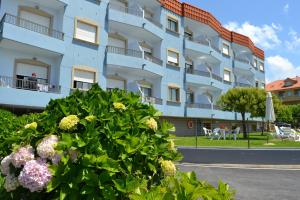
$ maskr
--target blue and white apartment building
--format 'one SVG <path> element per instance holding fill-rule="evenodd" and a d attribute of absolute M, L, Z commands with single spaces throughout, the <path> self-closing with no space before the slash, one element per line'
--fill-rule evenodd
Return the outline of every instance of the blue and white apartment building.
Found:
<path fill-rule="evenodd" d="M 208 12 L 189 4 L 183 3 L 176 0 L 42 0 L 0 0 L 0 106 L 17 111 L 42 110 L 50 100 L 67 96 L 75 88 L 86 90 L 94 83 L 98 83 L 105 90 L 117 88 L 134 92 L 141 94 L 143 101 L 152 104 L 163 113 L 164 118 L 174 123 L 177 129 L 177 134 L 194 134 L 196 129 L 203 125 L 210 126 L 211 122 L 216 125 L 220 123 L 230 123 L 242 119 L 235 113 L 221 111 L 216 104 L 218 97 L 232 87 L 265 87 L 264 52 L 253 44 L 250 38 L 225 29 L 215 17 Z"/>

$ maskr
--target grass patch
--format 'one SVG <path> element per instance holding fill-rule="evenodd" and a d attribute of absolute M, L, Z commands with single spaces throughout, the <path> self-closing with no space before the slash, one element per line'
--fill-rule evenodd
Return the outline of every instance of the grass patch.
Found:
<path fill-rule="evenodd" d="M 250 136 L 250 147 L 259 148 L 300 148 L 300 142 L 291 141 L 286 139 L 282 141 L 282 140 L 277 138 L 273 138 L 269 133 L 265 133 L 262 137 L 261 133 L 251 133 Z M 228 136 L 226 140 L 223 140 L 223 138 L 219 140 L 215 139 L 216 140 L 212 140 L 204 136 L 198 136 L 198 147 L 212 147 L 233 148 L 247 148 L 248 146 L 248 140 L 242 138 L 242 134 L 240 134 L 240 138 L 235 141 L 233 139 L 229 139 L 229 137 Z M 195 147 L 196 145 L 196 138 L 195 136 L 193 137 L 178 137 L 174 138 L 175 145 L 180 146 L 186 146 Z M 267 135 L 269 135 L 269 144 L 267 144 Z"/>

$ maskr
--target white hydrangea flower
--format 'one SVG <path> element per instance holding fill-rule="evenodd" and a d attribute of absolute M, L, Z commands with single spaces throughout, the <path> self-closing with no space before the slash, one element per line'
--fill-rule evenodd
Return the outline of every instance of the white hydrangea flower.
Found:
<path fill-rule="evenodd" d="M 11 154 L 7 156 L 3 159 L 2 158 L 1 165 L 1 171 L 3 175 L 8 175 L 10 172 L 10 165 L 12 162 L 12 154 Z"/>
<path fill-rule="evenodd" d="M 44 159 L 52 159 L 54 157 L 56 153 L 55 148 L 58 142 L 58 137 L 55 135 L 51 135 L 47 137 L 46 137 L 41 141 L 37 147 L 37 152 L 40 157 Z"/>
<path fill-rule="evenodd" d="M 17 177 L 16 177 L 12 175 L 8 175 L 5 179 L 5 182 L 4 187 L 8 193 L 9 192 L 16 190 L 19 186 L 20 185 L 18 181 Z"/>

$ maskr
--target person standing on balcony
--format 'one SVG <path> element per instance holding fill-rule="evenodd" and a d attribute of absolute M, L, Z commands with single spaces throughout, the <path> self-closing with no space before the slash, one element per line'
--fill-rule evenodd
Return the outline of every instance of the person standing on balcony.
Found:
<path fill-rule="evenodd" d="M 32 90 L 37 90 L 37 77 L 36 73 L 33 72 L 31 77 L 28 78 L 30 88 L 29 86 L 29 88 Z"/>

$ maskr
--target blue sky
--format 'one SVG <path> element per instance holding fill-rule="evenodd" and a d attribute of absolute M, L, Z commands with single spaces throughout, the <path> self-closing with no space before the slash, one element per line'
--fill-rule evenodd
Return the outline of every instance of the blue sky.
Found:
<path fill-rule="evenodd" d="M 266 81 L 268 82 L 289 77 L 300 76 L 300 0 L 183 0 L 183 1 L 197 6 L 212 13 L 225 27 L 240 33 L 250 36 L 255 44 L 260 48 L 264 49 L 265 53 Z"/>

